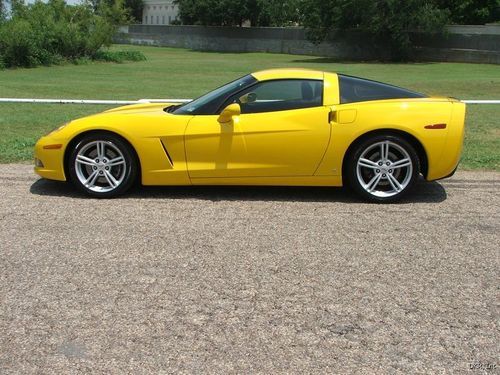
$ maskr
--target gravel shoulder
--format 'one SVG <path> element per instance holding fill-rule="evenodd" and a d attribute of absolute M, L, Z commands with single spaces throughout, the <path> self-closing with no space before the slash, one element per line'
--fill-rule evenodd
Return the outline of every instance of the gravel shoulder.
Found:
<path fill-rule="evenodd" d="M 433 183 L 421 182 L 410 199 L 398 205 L 363 204 L 341 189 L 321 188 L 214 187 L 144 188 L 126 197 L 113 200 L 96 200 L 83 197 L 67 185 L 38 179 L 28 164 L 0 164 L 0 373 L 126 373 L 214 372 L 453 373 L 474 373 L 469 364 L 483 365 L 487 372 L 499 373 L 499 314 L 500 172 L 458 172 L 453 178 Z"/>

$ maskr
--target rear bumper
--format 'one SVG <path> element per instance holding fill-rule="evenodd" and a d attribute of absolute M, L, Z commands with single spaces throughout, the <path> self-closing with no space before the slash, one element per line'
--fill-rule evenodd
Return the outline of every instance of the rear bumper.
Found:
<path fill-rule="evenodd" d="M 64 153 L 65 145 L 49 136 L 46 136 L 39 139 L 35 146 L 34 156 L 35 158 L 35 165 L 34 169 L 35 173 L 44 178 L 59 181 L 66 181 L 66 177 L 64 171 Z M 58 148 L 55 148 L 59 145 L 62 145 Z"/>
<path fill-rule="evenodd" d="M 455 172 L 459 163 L 463 147 L 465 128 L 465 115 L 466 107 L 464 103 L 458 102 L 453 102 L 453 106 L 451 118 L 448 127 L 448 131 L 441 155 L 439 159 L 435 160 L 434 165 L 429 165 L 429 172 L 427 178 L 430 181 L 451 177 Z"/>
<path fill-rule="evenodd" d="M 452 177 L 456 172 L 458 168 L 458 164 L 453 171 L 449 174 L 448 175 L 441 178 L 439 179 L 444 179 Z"/>

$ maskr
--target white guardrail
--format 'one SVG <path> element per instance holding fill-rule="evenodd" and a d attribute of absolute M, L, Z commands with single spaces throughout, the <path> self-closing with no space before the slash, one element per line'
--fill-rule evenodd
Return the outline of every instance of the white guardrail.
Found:
<path fill-rule="evenodd" d="M 29 103 L 52 104 L 86 104 L 109 105 L 124 105 L 146 103 L 185 103 L 190 101 L 193 99 L 142 99 L 134 101 L 130 100 L 92 100 L 70 99 L 42 99 L 20 98 L 0 98 L 0 103 Z"/>
<path fill-rule="evenodd" d="M 83 104 L 106 105 L 125 105 L 147 103 L 185 103 L 190 101 L 193 99 L 142 99 L 133 101 L 131 100 L 91 100 L 69 99 L 43 99 L 21 98 L 0 98 L 0 103 L 29 103 L 52 104 Z M 500 100 L 461 100 L 461 102 L 468 104 L 500 104 Z"/>
<path fill-rule="evenodd" d="M 461 102 L 468 104 L 500 104 L 500 100 L 461 100 Z"/>

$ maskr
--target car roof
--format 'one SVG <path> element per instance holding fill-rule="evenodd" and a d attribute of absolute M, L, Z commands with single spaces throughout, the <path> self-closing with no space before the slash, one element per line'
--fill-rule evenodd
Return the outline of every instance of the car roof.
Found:
<path fill-rule="evenodd" d="M 251 74 L 258 80 L 261 81 L 280 79 L 305 79 L 324 80 L 324 72 L 312 70 L 292 68 L 293 69 L 273 69 L 256 72 Z"/>

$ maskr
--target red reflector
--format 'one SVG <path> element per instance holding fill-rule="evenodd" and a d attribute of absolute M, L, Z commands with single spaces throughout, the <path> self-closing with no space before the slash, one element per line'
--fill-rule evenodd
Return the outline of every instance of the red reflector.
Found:
<path fill-rule="evenodd" d="M 429 125 L 425 126 L 425 129 L 445 129 L 447 126 L 447 124 L 441 123 L 442 124 L 437 124 Z"/>
<path fill-rule="evenodd" d="M 58 149 L 62 148 L 62 144 L 50 144 L 52 145 L 47 145 L 43 146 L 43 149 Z"/>

